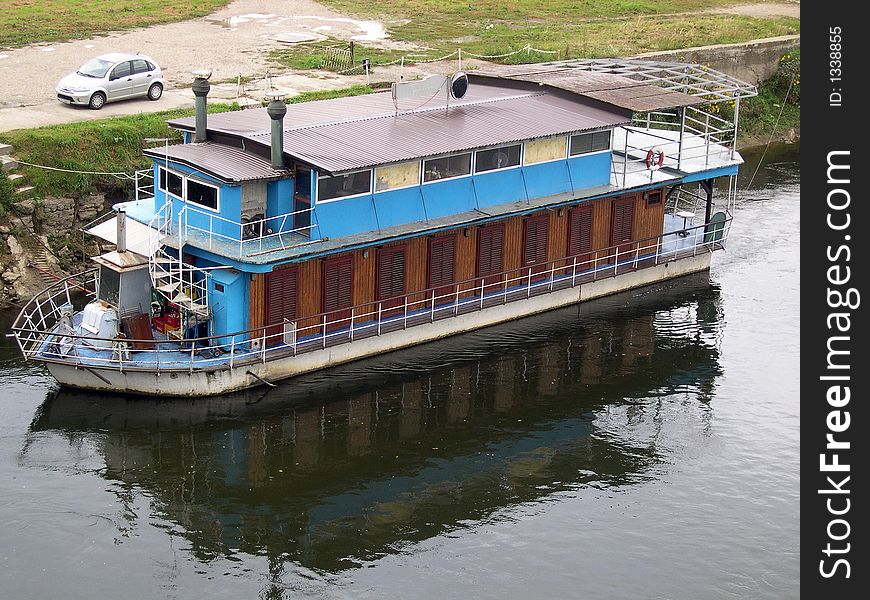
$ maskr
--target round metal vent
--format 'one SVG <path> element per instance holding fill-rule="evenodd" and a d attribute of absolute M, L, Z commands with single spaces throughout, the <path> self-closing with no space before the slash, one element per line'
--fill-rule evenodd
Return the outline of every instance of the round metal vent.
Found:
<path fill-rule="evenodd" d="M 452 75 L 450 79 L 450 92 L 452 97 L 458 99 L 462 98 L 467 92 L 469 85 L 468 77 L 466 73 L 460 71 Z"/>

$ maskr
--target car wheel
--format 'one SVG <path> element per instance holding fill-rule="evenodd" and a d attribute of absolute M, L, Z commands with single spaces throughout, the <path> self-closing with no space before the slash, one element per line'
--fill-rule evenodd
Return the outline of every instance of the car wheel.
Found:
<path fill-rule="evenodd" d="M 163 90 L 163 86 L 159 83 L 154 83 L 149 87 L 147 96 L 149 100 L 155 101 L 161 98 Z"/>
<path fill-rule="evenodd" d="M 94 110 L 98 110 L 102 108 L 106 101 L 106 96 L 101 92 L 95 92 L 91 97 L 89 101 L 89 107 Z"/>

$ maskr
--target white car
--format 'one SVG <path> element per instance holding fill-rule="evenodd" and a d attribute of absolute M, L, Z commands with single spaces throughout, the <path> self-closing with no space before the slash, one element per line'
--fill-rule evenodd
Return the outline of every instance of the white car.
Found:
<path fill-rule="evenodd" d="M 152 58 L 140 54 L 110 53 L 91 59 L 74 72 L 62 78 L 56 89 L 57 98 L 61 103 L 77 105 L 86 105 L 95 110 L 102 108 L 107 102 L 143 96 L 156 101 L 163 95 L 164 81 L 161 69 Z"/>

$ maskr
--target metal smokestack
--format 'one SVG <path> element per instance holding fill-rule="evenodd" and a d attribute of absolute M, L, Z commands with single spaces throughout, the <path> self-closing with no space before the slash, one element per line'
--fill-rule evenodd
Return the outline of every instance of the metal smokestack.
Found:
<path fill-rule="evenodd" d="M 195 120 L 195 132 L 194 143 L 205 142 L 207 138 L 207 96 L 210 90 L 210 85 L 208 81 L 211 75 L 211 70 L 198 70 L 193 72 L 194 80 L 192 85 L 192 89 L 195 96 L 195 105 L 196 109 Z"/>
<path fill-rule="evenodd" d="M 126 214 L 123 209 L 118 211 L 116 219 L 117 230 L 116 231 L 116 250 L 118 253 L 122 253 L 126 251 Z"/>
<path fill-rule="evenodd" d="M 278 92 L 271 92 L 266 95 L 271 100 L 267 107 L 267 112 L 271 120 L 271 161 L 273 169 L 284 169 L 283 148 L 283 120 L 287 110 L 284 100 L 284 95 Z"/>

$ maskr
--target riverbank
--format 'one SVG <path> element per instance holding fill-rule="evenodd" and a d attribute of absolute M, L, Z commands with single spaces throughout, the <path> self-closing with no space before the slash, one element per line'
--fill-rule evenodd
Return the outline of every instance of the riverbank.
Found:
<path fill-rule="evenodd" d="M 178 133 L 167 126 L 165 120 L 192 114 L 190 109 L 170 111 L 0 133 L 0 142 L 12 145 L 19 161 L 67 171 L 57 171 L 24 166 L 20 169 L 31 189 L 21 197 L 9 190 L 8 180 L 0 176 L 0 278 L 0 306 L 18 304 L 49 283 L 52 275 L 60 275 L 78 269 L 96 249 L 85 245 L 78 228 L 109 209 L 112 204 L 132 195 L 135 184 L 131 178 L 107 173 L 131 173 L 148 165 L 141 151 L 155 139 L 178 140 Z M 759 86 L 759 96 L 744 101 L 740 107 L 740 128 L 738 149 L 745 150 L 775 142 L 793 143 L 800 138 L 800 50 L 796 49 L 783 55 L 773 77 Z M 297 102 L 373 92 L 377 84 L 299 94 L 288 101 Z M 732 119 L 734 106 L 722 103 L 708 107 L 711 113 Z M 240 106 L 212 103 L 211 112 L 237 110 Z"/>

